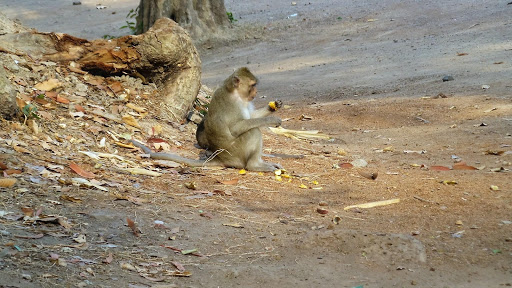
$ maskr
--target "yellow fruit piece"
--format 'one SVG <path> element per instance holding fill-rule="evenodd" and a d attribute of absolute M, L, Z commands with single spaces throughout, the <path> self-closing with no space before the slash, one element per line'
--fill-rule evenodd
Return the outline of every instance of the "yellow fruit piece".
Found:
<path fill-rule="evenodd" d="M 239 172 L 240 175 L 244 175 L 248 172 L 244 169 L 241 169 Z"/>
<path fill-rule="evenodd" d="M 275 175 L 275 179 L 278 181 L 282 181 L 282 177 L 278 175 Z"/>
<path fill-rule="evenodd" d="M 299 187 L 299 188 L 304 189 L 308 189 L 308 186 L 307 186 L 303 184 L 302 183 Z"/>
<path fill-rule="evenodd" d="M 315 180 L 316 181 L 312 181 L 312 184 L 317 185 L 319 185 L 319 182 Z"/>
<path fill-rule="evenodd" d="M 271 110 L 277 110 L 277 107 L 275 101 L 272 101 L 268 103 L 268 107 L 269 106 Z"/>

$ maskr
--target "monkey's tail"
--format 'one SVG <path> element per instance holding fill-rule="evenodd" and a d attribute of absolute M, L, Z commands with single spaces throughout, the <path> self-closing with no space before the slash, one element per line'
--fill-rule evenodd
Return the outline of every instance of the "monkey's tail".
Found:
<path fill-rule="evenodd" d="M 150 158 L 155 159 L 172 161 L 184 164 L 191 167 L 214 166 L 219 166 L 219 164 L 213 161 L 206 162 L 204 161 L 191 159 L 180 156 L 175 154 L 158 152 L 152 152 L 151 149 L 139 142 L 134 140 L 130 140 L 133 145 L 143 150 L 144 153 L 150 155 Z"/>

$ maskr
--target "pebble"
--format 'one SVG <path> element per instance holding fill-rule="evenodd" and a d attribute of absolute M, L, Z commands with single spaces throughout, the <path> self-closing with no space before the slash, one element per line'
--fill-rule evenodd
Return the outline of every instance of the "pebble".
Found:
<path fill-rule="evenodd" d="M 444 82 L 451 81 L 455 80 L 453 79 L 455 78 L 449 75 L 445 76 L 442 78 L 443 83 Z"/>
<path fill-rule="evenodd" d="M 369 164 L 363 159 L 357 159 L 351 162 L 351 164 L 355 167 L 359 167 L 357 168 L 364 167 L 365 167 Z"/>

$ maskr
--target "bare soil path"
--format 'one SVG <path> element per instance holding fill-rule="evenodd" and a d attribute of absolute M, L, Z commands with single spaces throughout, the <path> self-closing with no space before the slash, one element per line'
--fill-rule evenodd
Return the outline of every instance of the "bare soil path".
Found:
<path fill-rule="evenodd" d="M 236 40 L 227 44 L 209 43 L 200 46 L 204 83 L 213 88 L 237 67 L 248 66 L 261 80 L 259 105 L 278 97 L 290 106 L 279 112 L 285 128 L 323 131 L 333 139 L 322 141 L 299 141 L 264 131 L 265 152 L 305 155 L 304 159 L 278 159 L 294 178 L 277 180 L 274 175 L 254 173 L 240 175 L 235 169 L 213 170 L 162 169 L 163 177 L 120 174 L 106 162 L 102 167 L 71 150 L 71 159 L 83 157 L 83 165 L 108 180 L 121 185 L 108 188 L 125 196 L 51 182 L 39 185 L 27 180 L 12 190 L 0 190 L 1 211 L 19 213 L 21 207 L 44 207 L 45 214 L 66 216 L 74 227 L 65 233 L 49 224 L 29 225 L 0 214 L 0 287 L 411 287 L 512 287 L 512 60 L 512 6 L 505 1 L 296 1 L 226 1 L 226 7 L 237 18 Z M 96 1 L 83 1 L 80 8 L 66 1 L 0 1 L 1 12 L 18 17 L 24 24 L 44 30 L 54 30 L 89 38 L 117 34 L 126 14 L 139 1 L 121 0 L 102 1 L 108 9 L 96 10 Z M 194 148 L 194 124 L 179 127 L 165 126 L 173 143 L 181 143 L 178 153 L 194 158 L 200 152 Z M 46 165 L 25 154 L 12 152 L 6 141 L 0 141 L 3 162 L 32 171 L 31 165 Z M 400 198 L 397 204 L 366 209 L 343 209 L 349 205 Z M 63 200 L 63 205 L 53 205 L 47 200 L 59 200 L 62 194 L 82 199 L 81 204 Z M 177 268 L 171 262 L 180 262 L 191 277 L 170 277 Z M 144 233 L 137 238 L 126 224 L 126 217 L 134 220 Z M 345 168 L 347 163 L 363 158 L 369 165 L 361 168 Z M 202 257 L 177 253 L 169 247 L 185 250 L 196 248 Z M 1 139 L 12 137 L 12 127 L 2 124 Z M 67 109 L 55 109 L 55 119 L 69 119 Z M 48 126 L 66 136 L 59 123 L 48 120 Z M 123 155 L 150 167 L 133 153 L 120 150 Z M 72 240 L 80 234 L 87 235 L 87 247 Z M 66 267 L 50 257 L 52 252 L 65 259 Z M 92 131 L 86 129 L 81 136 L 97 140 Z M 70 127 L 82 127 L 71 120 L 63 120 Z M 235 186 L 218 181 L 239 179 Z M 155 119 L 149 118 L 144 128 L 154 126 Z M 191 182 L 197 185 L 196 191 L 185 187 Z M 455 80 L 443 82 L 442 77 L 450 75 Z M 26 239 L 35 234 L 45 235 L 39 239 Z M 39 147 L 41 156 L 49 152 Z M 374 173 L 376 180 L 364 177 Z M 57 20 L 52 11 L 61 13 Z M 25 142 L 36 141 L 27 136 Z"/>

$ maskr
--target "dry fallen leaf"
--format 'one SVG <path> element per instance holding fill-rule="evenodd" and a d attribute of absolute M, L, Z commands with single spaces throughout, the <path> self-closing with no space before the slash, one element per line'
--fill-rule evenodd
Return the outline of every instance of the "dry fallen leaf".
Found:
<path fill-rule="evenodd" d="M 37 83 L 34 87 L 39 90 L 48 91 L 50 91 L 57 88 L 62 86 L 62 82 L 61 84 L 58 79 L 49 79 L 49 80 L 39 83 Z"/>
<path fill-rule="evenodd" d="M 113 255 L 114 254 L 110 253 L 109 254 L 103 261 L 103 263 L 110 264 L 113 260 Z"/>
<path fill-rule="evenodd" d="M 319 214 L 328 214 L 328 210 L 323 208 L 318 207 L 316 210 Z"/>
<path fill-rule="evenodd" d="M 353 164 L 349 163 L 343 163 L 339 164 L 339 167 L 342 168 L 348 169 L 353 167 Z"/>
<path fill-rule="evenodd" d="M 82 200 L 78 198 L 73 197 L 68 195 L 61 195 L 59 198 L 63 200 L 65 200 L 76 203 L 82 203 Z"/>
<path fill-rule="evenodd" d="M 146 113 L 147 111 L 147 109 L 143 107 L 138 106 L 132 103 L 127 103 L 126 106 L 131 109 L 135 110 L 137 112 L 142 113 Z"/>
<path fill-rule="evenodd" d="M 63 227 L 68 230 L 72 228 L 71 224 L 65 219 L 67 218 L 62 217 L 58 217 L 57 220 L 58 223 Z"/>
<path fill-rule="evenodd" d="M 33 217 L 34 215 L 34 210 L 32 208 L 28 207 L 22 207 L 21 209 L 24 215 L 28 217 Z"/>
<path fill-rule="evenodd" d="M 84 170 L 79 166 L 73 162 L 70 162 L 69 166 L 74 172 L 83 177 L 88 178 L 95 178 L 96 176 L 95 174 L 88 171 Z"/>
<path fill-rule="evenodd" d="M 185 267 L 180 263 L 176 261 L 171 261 L 171 265 L 172 263 L 178 270 L 179 271 L 183 272 L 184 270 L 185 272 Z"/>
<path fill-rule="evenodd" d="M 476 167 L 470 166 L 463 162 L 461 162 L 453 165 L 453 170 L 479 170 Z"/>
<path fill-rule="evenodd" d="M 237 178 L 229 180 L 222 181 L 218 180 L 219 183 L 226 185 L 236 185 L 238 183 L 239 179 L 235 179 Z"/>
<path fill-rule="evenodd" d="M 196 190 L 197 188 L 197 184 L 194 182 L 188 182 L 184 183 L 184 185 L 187 189 Z"/>
<path fill-rule="evenodd" d="M 134 175 L 141 175 L 156 176 L 160 176 L 163 174 L 161 173 L 144 169 L 140 168 L 126 168 L 124 170 Z"/>
<path fill-rule="evenodd" d="M 447 171 L 452 170 L 448 167 L 442 166 L 432 166 L 431 165 L 430 170 L 441 171 Z"/>
<path fill-rule="evenodd" d="M 73 238 L 74 241 L 78 243 L 84 243 L 88 242 L 86 240 L 86 236 L 82 234 L 79 235 L 75 238 Z"/>
<path fill-rule="evenodd" d="M 127 224 L 128 226 L 132 231 L 135 236 L 139 237 L 139 231 L 137 227 L 136 226 L 135 222 L 129 218 L 127 218 Z"/>
<path fill-rule="evenodd" d="M 22 239 L 39 239 L 45 236 L 43 235 L 45 234 L 40 233 L 42 234 L 23 235 L 14 235 L 14 237 Z"/>
<path fill-rule="evenodd" d="M 210 219 L 214 218 L 212 217 L 214 216 L 210 213 L 208 212 L 207 212 L 200 213 L 200 216 L 203 217 Z"/>
<path fill-rule="evenodd" d="M 127 115 L 127 114 L 122 116 L 122 119 L 124 123 L 133 127 L 140 128 L 141 128 L 139 124 L 135 118 L 131 115 Z"/>
<path fill-rule="evenodd" d="M 30 154 L 32 154 L 31 150 L 30 152 L 29 150 L 17 145 L 14 145 L 13 148 L 16 152 Z"/>
<path fill-rule="evenodd" d="M 62 96 L 61 97 L 59 93 L 56 98 L 56 101 L 60 103 L 67 104 L 71 103 L 70 102 L 68 99 Z"/>
<path fill-rule="evenodd" d="M 84 108 L 80 105 L 76 104 L 75 107 L 76 111 L 85 113 L 86 112 Z"/>
<path fill-rule="evenodd" d="M 10 188 L 11 187 L 15 184 L 17 180 L 14 178 L 1 178 L 0 181 L 0 187 L 6 188 Z"/>
<path fill-rule="evenodd" d="M 110 81 L 109 85 L 107 86 L 115 93 L 117 93 L 123 91 L 124 89 L 119 81 Z"/>

